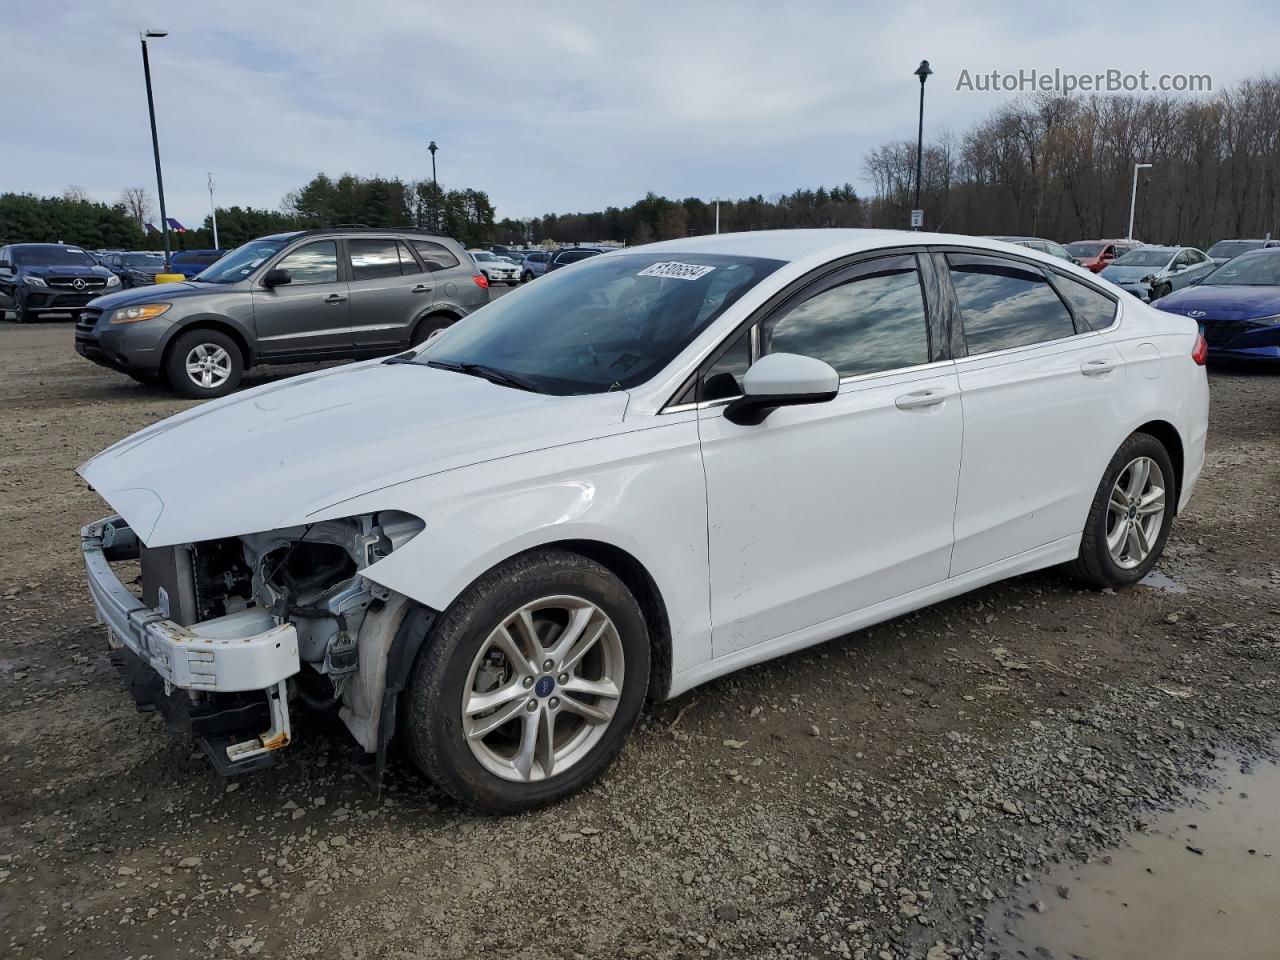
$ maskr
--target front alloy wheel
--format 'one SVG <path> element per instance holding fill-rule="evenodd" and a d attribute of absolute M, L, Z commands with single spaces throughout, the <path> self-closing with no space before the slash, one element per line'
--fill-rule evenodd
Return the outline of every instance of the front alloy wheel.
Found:
<path fill-rule="evenodd" d="M 633 594 L 611 570 L 584 556 L 558 548 L 520 554 L 483 574 L 452 603 L 435 624 L 412 672 L 402 723 L 403 742 L 418 767 L 452 795 L 473 806 L 495 813 L 514 813 L 546 805 L 582 789 L 602 773 L 616 757 L 639 714 L 648 686 L 650 650 L 647 622 Z"/>
<path fill-rule="evenodd" d="M 179 335 L 167 350 L 164 366 L 166 378 L 176 391 L 188 397 L 203 399 L 219 397 L 231 392 L 238 385 L 244 370 L 244 358 L 240 348 L 228 335 L 218 330 L 196 329 Z"/>
<path fill-rule="evenodd" d="M 462 724 L 469 748 L 481 765 L 497 776 L 517 782 L 542 780 L 572 768 L 600 742 L 612 721 L 623 686 L 625 658 L 616 626 L 604 611 L 586 599 L 574 596 L 554 596 L 533 601 L 514 611 L 493 630 L 474 658 L 461 701 Z"/>

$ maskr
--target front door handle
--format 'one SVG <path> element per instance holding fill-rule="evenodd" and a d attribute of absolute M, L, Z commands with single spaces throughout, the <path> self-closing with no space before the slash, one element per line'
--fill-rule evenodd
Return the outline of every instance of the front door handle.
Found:
<path fill-rule="evenodd" d="M 411 288 L 411 292 L 418 293 L 424 293 L 431 292 L 432 288 L 430 285 L 420 283 Z"/>
<path fill-rule="evenodd" d="M 895 406 L 901 410 L 909 410 L 934 406 L 943 403 L 950 395 L 950 391 L 939 389 L 928 389 L 901 395 L 895 399 Z"/>
<path fill-rule="evenodd" d="M 323 303 L 336 304 L 345 302 L 348 298 L 344 295 L 334 293 L 324 298 Z"/>
<path fill-rule="evenodd" d="M 1112 371 L 1116 365 L 1114 361 L 1107 359 L 1088 360 L 1080 366 L 1080 372 L 1086 376 L 1098 376 Z"/>

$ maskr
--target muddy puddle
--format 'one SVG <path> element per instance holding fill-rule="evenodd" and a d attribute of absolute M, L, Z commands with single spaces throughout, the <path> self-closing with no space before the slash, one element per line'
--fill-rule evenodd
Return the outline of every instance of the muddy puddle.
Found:
<path fill-rule="evenodd" d="M 1157 569 L 1153 569 L 1140 581 L 1139 585 L 1167 592 L 1181 594 L 1187 592 L 1187 586 Z"/>
<path fill-rule="evenodd" d="M 1280 956 L 1280 767 L 1263 761 L 1252 764 L 1236 759 L 1223 766 L 1219 789 L 1196 794 L 1187 807 L 1152 817 L 1146 830 L 1132 835 L 1129 846 L 1100 854 L 1087 864 L 1065 864 L 1036 883 L 1020 889 L 1014 902 L 999 904 L 987 916 L 986 932 L 999 944 L 990 944 L 986 956 L 1013 958 L 1112 960 L 1277 960 Z"/>

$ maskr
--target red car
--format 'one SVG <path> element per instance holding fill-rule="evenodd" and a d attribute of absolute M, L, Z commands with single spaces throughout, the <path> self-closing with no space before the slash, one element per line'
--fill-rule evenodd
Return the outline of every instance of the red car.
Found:
<path fill-rule="evenodd" d="M 1114 259 L 1139 246 L 1138 242 L 1130 240 L 1082 240 L 1068 244 L 1066 250 L 1083 266 L 1096 274 L 1111 263 Z"/>

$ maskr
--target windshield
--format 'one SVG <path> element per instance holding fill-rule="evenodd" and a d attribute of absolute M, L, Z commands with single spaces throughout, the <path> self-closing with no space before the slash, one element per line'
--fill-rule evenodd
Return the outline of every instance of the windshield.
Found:
<path fill-rule="evenodd" d="M 534 284 L 489 304 L 472 317 L 451 327 L 414 358 L 416 363 L 475 364 L 524 377 L 548 393 L 563 395 L 593 393 L 629 388 L 647 381 L 674 359 L 703 329 L 751 288 L 783 264 L 777 260 L 720 255 L 666 252 L 602 257 L 551 274 Z"/>
<path fill-rule="evenodd" d="M 1106 245 L 1102 243 L 1079 241 L 1067 245 L 1066 248 L 1071 255 L 1077 257 L 1092 257 L 1096 256 L 1103 250 Z"/>
<path fill-rule="evenodd" d="M 476 261 L 495 261 L 498 259 L 493 253 L 475 252 L 471 254 Z"/>
<path fill-rule="evenodd" d="M 201 282 L 231 284 L 247 278 L 268 259 L 280 250 L 289 242 L 290 238 L 281 239 L 263 239 L 251 241 L 237 248 L 192 278 Z"/>
<path fill-rule="evenodd" d="M 1233 240 L 1231 241 L 1220 241 L 1212 246 L 1208 251 L 1209 256 L 1217 258 L 1226 257 L 1234 257 L 1249 251 L 1261 248 L 1265 241 Z"/>
<path fill-rule="evenodd" d="M 1280 286 L 1280 251 L 1258 251 L 1234 259 L 1215 270 L 1202 281 L 1203 285 L 1227 285 Z"/>
<path fill-rule="evenodd" d="M 97 266 L 96 262 L 80 248 L 50 244 L 33 246 L 21 246 L 13 248 L 13 257 L 15 264 L 26 266 Z"/>
<path fill-rule="evenodd" d="M 1145 249 L 1139 248 L 1117 258 L 1112 262 L 1112 266 L 1122 267 L 1135 266 L 1148 267 L 1163 266 L 1169 262 L 1173 255 L 1171 251 L 1163 249 Z"/>
<path fill-rule="evenodd" d="M 164 264 L 161 256 L 152 254 L 128 254 L 121 257 L 122 265 L 130 267 L 160 267 Z"/>

